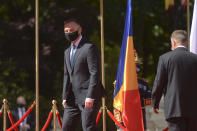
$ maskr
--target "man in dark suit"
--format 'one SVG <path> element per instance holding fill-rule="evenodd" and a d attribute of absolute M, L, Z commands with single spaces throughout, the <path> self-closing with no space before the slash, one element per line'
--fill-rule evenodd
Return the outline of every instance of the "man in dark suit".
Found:
<path fill-rule="evenodd" d="M 16 101 L 17 103 L 17 109 L 15 110 L 11 110 L 11 113 L 13 117 L 15 122 L 16 122 L 24 115 L 27 110 L 25 106 L 26 106 L 26 101 L 24 97 L 23 96 L 19 96 Z M 35 118 L 33 113 L 31 112 L 24 120 L 24 121 L 20 123 L 19 130 L 22 131 L 34 131 L 35 129 Z M 11 127 L 11 123 L 9 121 L 8 126 Z"/>
<path fill-rule="evenodd" d="M 64 30 L 66 39 L 72 43 L 69 48 L 65 50 L 64 55 L 64 72 L 63 95 L 62 93 L 63 100 L 62 105 L 64 106 L 63 127 L 63 131 L 71 131 L 75 130 L 76 124 L 80 117 L 82 122 L 82 127 L 84 131 L 96 131 L 96 117 L 99 109 L 101 98 L 102 93 L 101 93 L 100 70 L 100 63 L 99 52 L 95 45 L 91 43 L 87 42 L 82 34 L 82 27 L 78 20 L 74 19 L 69 19 L 71 20 L 64 21 Z"/>
<path fill-rule="evenodd" d="M 194 54 L 187 51 L 188 40 L 186 31 L 181 30 L 177 30 L 172 33 L 171 38 L 171 45 L 173 50 L 160 56 L 158 66 L 157 72 L 152 92 L 153 111 L 158 114 L 159 103 L 163 93 L 164 95 L 164 107 L 165 115 L 168 125 L 169 131 L 197 131 L 197 94 L 196 96 L 197 88 L 196 82 L 197 80 L 197 55 Z"/>

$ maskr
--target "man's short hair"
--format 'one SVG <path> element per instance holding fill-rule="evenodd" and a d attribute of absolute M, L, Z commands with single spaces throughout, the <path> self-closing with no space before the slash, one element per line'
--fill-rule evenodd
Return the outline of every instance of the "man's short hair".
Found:
<path fill-rule="evenodd" d="M 68 19 L 64 21 L 64 26 L 71 22 L 73 22 L 81 26 L 81 24 L 79 20 L 78 19 L 70 18 L 72 19 Z"/>
<path fill-rule="evenodd" d="M 188 40 L 187 32 L 183 30 L 175 30 L 171 35 L 171 39 L 173 39 L 176 43 L 180 43 L 181 44 L 189 41 Z"/>
<path fill-rule="evenodd" d="M 26 105 L 26 101 L 24 96 L 21 96 L 17 97 L 17 101 L 16 99 L 17 104 L 22 104 Z"/>

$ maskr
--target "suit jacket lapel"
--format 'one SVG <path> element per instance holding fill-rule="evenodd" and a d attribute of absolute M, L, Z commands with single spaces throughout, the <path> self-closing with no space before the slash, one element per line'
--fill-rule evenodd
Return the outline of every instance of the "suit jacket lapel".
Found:
<path fill-rule="evenodd" d="M 69 48 L 66 54 L 65 53 L 66 57 L 66 61 L 68 72 L 72 73 L 71 72 L 70 59 L 70 55 L 71 47 L 69 47 Z"/>
<path fill-rule="evenodd" d="M 75 65 L 77 59 L 81 51 L 81 47 L 82 47 L 84 43 L 83 39 L 82 39 L 79 44 L 75 53 L 75 54 L 72 66 L 72 72 L 73 70 L 73 69 Z"/>

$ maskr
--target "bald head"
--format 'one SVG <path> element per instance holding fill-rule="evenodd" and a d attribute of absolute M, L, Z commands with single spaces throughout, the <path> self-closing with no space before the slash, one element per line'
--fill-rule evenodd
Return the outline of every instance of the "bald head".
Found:
<path fill-rule="evenodd" d="M 187 32 L 183 30 L 175 30 L 171 35 L 171 41 L 172 49 L 174 49 L 178 46 L 187 46 L 188 45 L 188 41 Z"/>

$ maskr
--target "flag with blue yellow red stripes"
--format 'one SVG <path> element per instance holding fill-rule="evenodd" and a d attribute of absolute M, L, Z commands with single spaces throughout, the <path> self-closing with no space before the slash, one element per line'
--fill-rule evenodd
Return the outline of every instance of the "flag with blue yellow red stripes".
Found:
<path fill-rule="evenodd" d="M 132 16 L 132 11 L 131 0 L 127 0 L 126 20 L 125 21 L 124 33 L 122 43 L 120 55 L 119 60 L 117 75 L 115 86 L 114 95 L 114 101 L 113 105 L 114 109 L 115 109 L 121 112 L 121 118 L 125 127 L 126 127 L 126 131 L 144 131 L 143 122 L 142 112 L 141 108 L 140 97 L 138 87 L 137 78 L 136 67 L 134 57 L 133 37 Z"/>

